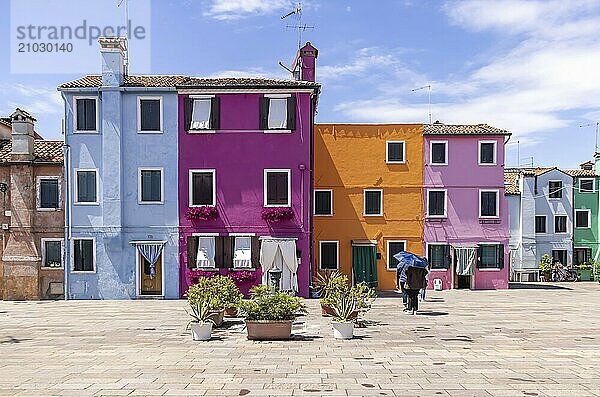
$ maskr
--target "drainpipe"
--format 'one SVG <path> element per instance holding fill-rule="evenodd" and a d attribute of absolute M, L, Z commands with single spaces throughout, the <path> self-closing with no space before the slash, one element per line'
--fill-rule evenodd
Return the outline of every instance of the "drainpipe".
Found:
<path fill-rule="evenodd" d="M 64 271 L 64 300 L 68 300 L 69 296 L 68 279 L 71 266 L 70 262 L 71 230 L 71 207 L 70 203 L 71 199 L 70 168 L 71 163 L 70 158 L 70 147 L 67 143 L 67 107 L 68 109 L 66 98 L 64 92 L 60 92 L 65 106 L 64 121 L 65 128 L 64 135 L 65 142 L 63 145 L 63 161 L 65 193 L 64 208 L 65 219 L 64 238 L 65 243 L 64 248 L 63 271 Z"/>

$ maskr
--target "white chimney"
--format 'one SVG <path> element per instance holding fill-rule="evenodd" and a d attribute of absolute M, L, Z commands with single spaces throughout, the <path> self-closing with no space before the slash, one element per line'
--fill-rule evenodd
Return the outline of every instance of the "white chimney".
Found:
<path fill-rule="evenodd" d="M 34 138 L 35 134 L 34 129 L 34 124 L 36 119 L 27 112 L 21 109 L 17 108 L 11 116 L 12 130 L 11 138 L 12 142 L 11 161 L 31 161 L 34 157 Z"/>

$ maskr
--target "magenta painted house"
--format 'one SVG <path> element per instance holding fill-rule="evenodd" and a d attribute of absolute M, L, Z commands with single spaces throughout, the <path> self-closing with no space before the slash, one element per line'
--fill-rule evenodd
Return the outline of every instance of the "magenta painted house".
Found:
<path fill-rule="evenodd" d="M 293 66 L 295 80 L 278 80 L 262 78 L 238 78 L 190 79 L 179 87 L 179 208 L 180 230 L 180 291 L 183 295 L 192 281 L 201 274 L 212 273 L 231 274 L 246 292 L 251 285 L 268 282 L 267 270 L 276 268 L 282 271 L 281 288 L 295 290 L 300 296 L 308 296 L 312 241 L 311 230 L 312 152 L 314 117 L 320 86 L 314 82 L 317 50 L 308 43 L 299 52 Z"/>
<path fill-rule="evenodd" d="M 504 194 L 504 173 L 505 144 L 510 135 L 506 131 L 485 125 L 447 125 L 437 122 L 424 127 L 425 159 L 424 164 L 424 249 L 430 263 L 429 289 L 440 283 L 442 288 L 499 289 L 508 288 L 509 229 L 507 204 Z"/>

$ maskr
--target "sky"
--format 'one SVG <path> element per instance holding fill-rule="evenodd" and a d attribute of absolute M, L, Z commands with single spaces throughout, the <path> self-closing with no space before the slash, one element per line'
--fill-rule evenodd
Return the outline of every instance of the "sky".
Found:
<path fill-rule="evenodd" d="M 428 121 L 428 89 L 412 90 L 430 85 L 432 119 L 447 123 L 485 123 L 511 131 L 512 135 L 507 145 L 506 166 L 554 166 L 574 168 L 593 157 L 595 141 L 594 123 L 600 120 L 600 0 L 495 1 L 359 0 L 304 0 L 302 22 L 315 28 L 303 31 L 303 41 L 309 41 L 318 48 L 317 79 L 322 85 L 316 122 L 397 123 L 419 123 Z M 179 74 L 208 77 L 245 75 L 285 78 L 290 76 L 277 62 L 291 65 L 298 45 L 298 32 L 285 26 L 297 23 L 293 16 L 282 21 L 281 17 L 296 7 L 290 0 L 143 0 L 149 3 L 150 57 L 132 42 L 130 48 L 130 73 Z M 8 54 L 0 58 L 0 115 L 8 115 L 18 106 L 30 111 L 38 120 L 36 130 L 48 139 L 60 139 L 63 104 L 56 86 L 86 74 L 98 74 L 101 67 L 99 56 L 90 69 L 77 74 L 49 73 L 12 73 L 10 61 L 10 0 L 0 0 L 0 45 Z M 125 8 L 116 6 L 119 0 L 97 0 L 117 15 Z M 130 0 L 130 19 L 149 10 L 136 8 L 136 0 Z M 45 18 L 60 17 L 64 9 L 43 10 Z"/>

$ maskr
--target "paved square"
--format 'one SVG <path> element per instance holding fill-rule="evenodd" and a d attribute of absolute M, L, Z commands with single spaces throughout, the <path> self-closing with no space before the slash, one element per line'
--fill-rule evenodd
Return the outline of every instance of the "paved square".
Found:
<path fill-rule="evenodd" d="M 246 340 L 242 323 L 229 322 L 226 329 L 215 330 L 211 342 L 193 342 L 184 327 L 187 321 L 184 301 L 136 301 L 0 302 L 0 395 L 56 396 L 125 395 L 295 396 L 299 395 L 380 396 L 600 396 L 600 285 L 596 283 L 559 284 L 570 289 L 514 289 L 506 291 L 447 291 L 430 293 L 419 316 L 401 314 L 401 301 L 396 297 L 378 299 L 373 310 L 367 315 L 368 327 L 356 329 L 357 338 L 351 341 L 334 341 L 328 319 L 320 317 L 317 301 L 308 301 L 310 315 L 300 318 L 294 329 L 296 340 L 284 342 L 254 342 Z"/>

